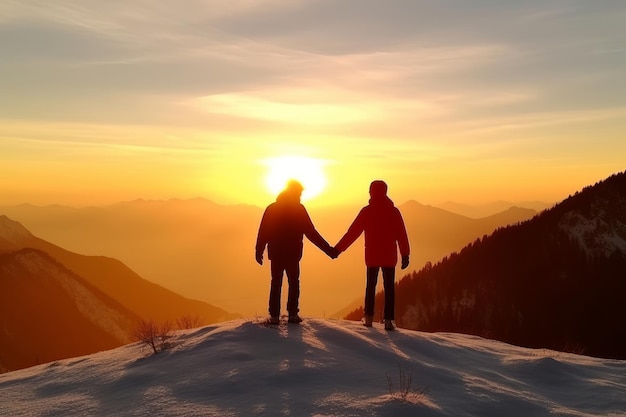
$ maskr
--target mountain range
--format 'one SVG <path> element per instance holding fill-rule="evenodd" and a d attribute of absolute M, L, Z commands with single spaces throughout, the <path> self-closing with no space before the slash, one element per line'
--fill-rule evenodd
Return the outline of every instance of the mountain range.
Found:
<path fill-rule="evenodd" d="M 434 264 L 428 264 L 418 272 L 411 273 L 397 283 L 396 319 L 399 326 L 411 329 L 465 333 L 496 339 L 521 346 L 549 348 L 611 358 L 626 359 L 626 317 L 623 313 L 623 300 L 626 293 L 626 172 L 621 172 L 584 189 L 531 219 L 517 224 L 499 228 L 490 235 L 479 238 Z M 355 309 L 346 318 L 360 321 L 363 309 Z M 378 316 L 383 304 L 383 293 L 378 293 L 376 300 Z"/>
<path fill-rule="evenodd" d="M 225 310 L 196 300 L 188 299 L 142 278 L 117 259 L 100 256 L 87 256 L 73 253 L 34 236 L 23 225 L 0 214 L 0 372 L 107 349 L 129 343 L 134 329 L 141 320 L 152 320 L 159 323 L 178 320 L 182 317 L 192 317 L 200 323 L 212 323 L 232 317 Z"/>
<path fill-rule="evenodd" d="M 170 321 L 190 315 L 207 324 L 233 317 L 233 313 L 197 298 L 219 299 L 226 294 L 248 307 L 252 296 L 260 306 L 267 298 L 267 272 L 245 254 L 245 247 L 252 248 L 262 208 L 250 206 L 223 206 L 202 200 L 137 201 L 96 208 L 74 209 L 58 206 L 38 207 L 26 205 L 2 209 L 22 216 L 49 235 L 88 252 L 116 252 L 153 271 L 161 270 L 169 284 L 198 281 L 204 285 L 192 300 L 141 276 L 123 262 L 110 256 L 82 255 L 35 236 L 20 223 L 0 214 L 0 372 L 119 346 L 130 341 L 132 331 L 141 320 Z M 515 207 L 477 220 L 413 201 L 400 205 L 411 240 L 413 265 L 423 263 L 425 267 L 404 277 L 398 284 L 398 326 L 431 331 L 441 330 L 477 334 L 518 344 L 584 352 L 598 356 L 623 357 L 623 335 L 610 330 L 623 328 L 624 321 L 616 311 L 617 300 L 624 289 L 625 216 L 624 173 L 588 188 L 538 215 L 534 210 Z M 314 305 L 343 305 L 352 310 L 360 303 L 362 289 L 362 249 L 351 249 L 334 262 L 309 246 L 303 265 L 306 301 Z M 341 211 L 315 210 L 317 229 L 338 239 L 356 211 L 352 208 Z M 358 308 L 349 318 L 360 319 Z M 439 259 L 436 265 L 424 259 Z M 383 305 L 379 293 L 377 306 Z"/>
<path fill-rule="evenodd" d="M 490 216 L 507 210 L 511 207 L 522 207 L 535 210 L 535 211 L 540 212 L 553 206 L 552 204 L 540 201 L 525 201 L 513 203 L 508 201 L 501 200 L 492 202 L 480 204 L 466 204 L 449 201 L 435 205 L 437 207 L 457 214 L 476 219 Z"/>
<path fill-rule="evenodd" d="M 59 206 L 37 206 L 27 205 L 0 207 L 0 212 L 20 222 L 39 237 L 76 253 L 118 259 L 142 277 L 186 297 L 200 300 L 249 317 L 266 314 L 269 279 L 269 266 L 258 267 L 254 259 L 254 245 L 263 208 L 246 205 L 220 205 L 204 199 L 162 201 L 139 200 L 98 207 L 74 208 Z M 434 262 L 498 227 L 528 219 L 536 214 L 536 210 L 511 207 L 499 213 L 478 219 L 474 219 L 413 201 L 398 205 L 405 218 L 412 248 L 411 268 L 418 269 L 429 261 Z M 343 308 L 361 295 L 363 284 L 363 244 L 359 242 L 333 262 L 305 239 L 305 253 L 301 264 L 302 276 L 301 308 L 305 315 L 333 317 L 344 315 Z M 321 234 L 333 245 L 338 241 L 360 209 L 356 206 L 340 208 L 310 208 L 309 213 Z"/>

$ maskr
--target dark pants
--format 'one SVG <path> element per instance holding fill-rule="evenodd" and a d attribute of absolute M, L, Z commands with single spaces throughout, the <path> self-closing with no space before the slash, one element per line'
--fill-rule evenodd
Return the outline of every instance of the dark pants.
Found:
<path fill-rule="evenodd" d="M 299 310 L 298 306 L 299 302 L 300 289 L 299 276 L 300 272 L 299 261 L 283 261 L 271 260 L 271 281 L 269 303 L 269 312 L 270 316 L 280 316 L 280 310 L 281 293 L 283 278 L 283 273 L 286 273 L 289 287 L 288 292 L 288 297 L 287 308 L 289 315 L 296 315 Z"/>
<path fill-rule="evenodd" d="M 394 320 L 395 298 L 395 287 L 394 283 L 395 277 L 395 267 L 367 267 L 367 283 L 366 287 L 364 311 L 365 315 L 373 316 L 374 312 L 375 294 L 379 269 L 382 269 L 385 302 L 384 305 L 384 320 Z"/>

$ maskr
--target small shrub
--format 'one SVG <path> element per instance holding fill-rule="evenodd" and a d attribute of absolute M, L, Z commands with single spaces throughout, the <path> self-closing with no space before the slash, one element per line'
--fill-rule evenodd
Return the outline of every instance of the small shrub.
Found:
<path fill-rule="evenodd" d="M 203 325 L 203 321 L 199 315 L 194 315 L 188 314 L 190 315 L 184 315 L 178 318 L 176 322 L 177 326 L 177 329 L 182 330 L 191 329 L 199 327 Z"/>
<path fill-rule="evenodd" d="M 159 324 L 152 320 L 142 320 L 135 329 L 134 334 L 135 339 L 149 346 L 153 351 L 156 354 L 171 347 L 170 339 L 172 338 L 172 328 L 170 322 L 168 321 Z"/>
<path fill-rule="evenodd" d="M 428 392 L 428 387 L 424 387 L 418 390 L 413 390 L 412 385 L 413 381 L 412 376 L 412 372 L 407 373 L 399 364 L 398 366 L 398 377 L 397 384 L 394 384 L 392 377 L 388 374 L 386 374 L 389 393 L 391 397 L 402 401 L 421 402 Z"/>

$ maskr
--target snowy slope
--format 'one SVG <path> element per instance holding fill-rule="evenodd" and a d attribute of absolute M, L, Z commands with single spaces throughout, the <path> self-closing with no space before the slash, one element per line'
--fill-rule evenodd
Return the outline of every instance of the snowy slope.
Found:
<path fill-rule="evenodd" d="M 136 415 L 203 416 L 554 416 L 626 416 L 626 361 L 606 360 L 542 350 L 531 350 L 471 336 L 452 334 L 432 334 L 403 330 L 387 333 L 379 327 L 366 328 L 355 322 L 335 320 L 308 319 L 301 325 L 287 325 L 276 328 L 264 327 L 253 321 L 238 320 L 177 333 L 173 349 L 152 356 L 144 345 L 134 344 L 88 356 L 61 361 L 0 375 L 0 416 Z M 404 401 L 399 396 L 400 370 L 412 378 L 411 389 Z M 389 393 L 388 376 L 394 385 L 394 396 Z"/>
<path fill-rule="evenodd" d="M 559 227 L 563 230 L 570 236 L 572 240 L 576 241 L 588 257 L 608 257 L 615 252 L 626 253 L 626 224 L 603 213 L 593 213 L 586 216 L 578 212 L 573 211 L 565 214 L 559 223 Z"/>

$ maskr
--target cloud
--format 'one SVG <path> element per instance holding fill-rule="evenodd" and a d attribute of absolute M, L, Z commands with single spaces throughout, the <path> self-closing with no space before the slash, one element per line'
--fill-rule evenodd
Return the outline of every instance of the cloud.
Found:
<path fill-rule="evenodd" d="M 180 103 L 194 103 L 210 113 L 273 122 L 336 124 L 368 124 L 409 119 L 417 114 L 420 121 L 447 122 L 446 117 L 483 120 L 487 111 L 494 115 L 512 118 L 532 112 L 573 111 L 572 105 L 588 97 L 594 108 L 620 107 L 621 77 L 626 61 L 621 51 L 621 20 L 626 14 L 626 6 L 573 1 L 549 5 L 537 0 L 520 3 L 403 0 L 386 2 L 368 0 L 245 1 L 139 1 L 116 3 L 87 0 L 40 3 L 5 1 L 0 16 L 0 51 L 5 59 L 0 65 L 0 87 L 7 93 L 0 97 L 4 117 L 39 118 L 53 117 L 116 123 L 136 116 L 138 123 L 176 123 L 170 115 L 180 111 Z M 205 114 L 192 112 L 180 119 L 189 124 L 191 116 L 201 121 Z M 585 82 L 584 94 L 575 88 L 582 78 Z M 88 115 L 80 107 L 92 109 Z"/>
<path fill-rule="evenodd" d="M 208 113 L 222 114 L 244 118 L 257 119 L 293 124 L 318 125 L 351 124 L 387 121 L 394 118 L 397 113 L 410 111 L 414 114 L 419 113 L 422 118 L 437 114 L 440 110 L 426 101 L 380 97 L 374 97 L 366 93 L 329 86 L 315 88 L 287 88 L 277 87 L 264 91 L 244 92 L 237 94 L 218 94 L 199 98 L 195 101 L 199 107 Z"/>
<path fill-rule="evenodd" d="M 574 125 L 600 121 L 621 120 L 626 119 L 626 107 L 621 108 L 587 109 L 571 111 L 549 112 L 540 112 L 490 119 L 475 120 L 465 124 L 459 124 L 462 128 L 463 133 L 468 134 L 492 133 L 515 130 L 530 129 L 534 129 L 551 126 L 570 126 Z"/>

